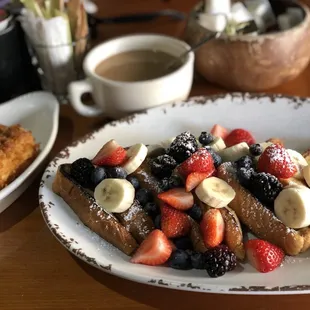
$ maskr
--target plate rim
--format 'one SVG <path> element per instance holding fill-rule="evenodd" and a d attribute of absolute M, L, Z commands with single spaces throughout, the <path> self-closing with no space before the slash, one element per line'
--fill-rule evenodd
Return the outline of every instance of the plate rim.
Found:
<path fill-rule="evenodd" d="M 146 281 L 145 277 L 133 277 L 128 275 L 118 268 L 112 268 L 112 264 L 104 266 L 98 264 L 95 258 L 90 257 L 82 251 L 78 251 L 71 247 L 71 242 L 63 238 L 57 231 L 50 222 L 48 212 L 50 202 L 46 203 L 42 194 L 42 188 L 44 188 L 46 173 L 50 167 L 56 168 L 58 160 L 66 158 L 71 147 L 76 147 L 81 143 L 83 144 L 93 137 L 97 132 L 102 131 L 108 126 L 116 126 L 125 122 L 129 124 L 138 116 L 142 114 L 146 114 L 150 111 L 155 110 L 161 110 L 178 105 L 182 108 L 182 105 L 192 101 L 205 105 L 218 99 L 223 99 L 230 96 L 232 101 L 234 97 L 238 98 L 249 99 L 268 98 L 272 104 L 277 98 L 287 99 L 295 103 L 297 107 L 301 106 L 305 103 L 310 104 L 310 99 L 305 97 L 293 96 L 289 96 L 281 94 L 251 93 L 244 93 L 234 92 L 204 96 L 193 96 L 188 99 L 148 109 L 145 111 L 135 113 L 117 120 L 114 120 L 105 124 L 101 127 L 86 134 L 80 138 L 74 141 L 60 151 L 52 160 L 47 167 L 42 177 L 39 190 L 39 204 L 42 216 L 46 224 L 53 235 L 68 251 L 83 261 L 100 270 L 131 281 L 154 286 L 180 290 L 217 294 L 252 295 L 283 295 L 306 294 L 310 294 L 310 284 L 302 285 L 291 285 L 271 287 L 263 286 L 241 286 L 233 288 L 229 285 L 214 284 L 206 284 L 207 288 L 203 286 L 196 286 L 191 283 L 184 283 L 168 282 L 163 279 L 153 277 Z"/>

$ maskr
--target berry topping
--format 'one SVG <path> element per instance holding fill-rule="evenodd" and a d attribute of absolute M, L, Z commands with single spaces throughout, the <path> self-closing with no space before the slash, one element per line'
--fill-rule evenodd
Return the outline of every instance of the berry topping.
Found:
<path fill-rule="evenodd" d="M 170 188 L 172 188 L 181 187 L 183 184 L 183 182 L 181 178 L 177 176 L 175 176 L 174 175 L 170 177 L 169 180 L 169 184 Z"/>
<path fill-rule="evenodd" d="M 159 214 L 155 217 L 154 224 L 154 225 L 156 229 L 161 229 L 161 215 Z"/>
<path fill-rule="evenodd" d="M 107 177 L 110 178 L 126 179 L 127 175 L 127 172 L 121 167 L 110 167 L 106 169 Z"/>
<path fill-rule="evenodd" d="M 297 171 L 297 168 L 286 149 L 281 146 L 277 144 L 273 144 L 266 148 L 260 157 L 258 161 L 258 171 L 263 172 L 269 173 L 279 178 L 284 178 L 284 179 L 292 177 Z"/>
<path fill-rule="evenodd" d="M 192 252 L 190 258 L 191 258 L 191 262 L 192 268 L 197 269 L 205 269 L 205 255 L 203 253 L 197 252 Z"/>
<path fill-rule="evenodd" d="M 221 156 L 216 152 L 209 146 L 206 146 L 205 149 L 211 154 L 215 168 L 219 167 L 222 163 L 223 162 Z"/>
<path fill-rule="evenodd" d="M 96 186 L 103 180 L 107 177 L 106 169 L 103 167 L 99 167 L 99 166 L 94 169 L 93 170 L 91 174 L 91 181 L 94 187 L 95 186 Z"/>
<path fill-rule="evenodd" d="M 253 173 L 251 176 L 249 185 L 249 189 L 256 198 L 264 204 L 269 207 L 273 206 L 274 201 L 283 188 L 283 186 L 278 179 L 274 176 L 268 173 Z"/>
<path fill-rule="evenodd" d="M 150 163 L 151 172 L 157 177 L 161 178 L 168 177 L 170 176 L 173 170 L 177 165 L 177 163 L 174 158 L 168 155 L 160 155 L 152 160 Z"/>
<path fill-rule="evenodd" d="M 196 139 L 193 135 L 188 132 L 184 132 L 177 136 L 171 144 L 168 150 L 168 155 L 172 156 L 179 164 L 188 158 L 194 153 L 196 152 L 198 148 L 198 144 Z"/>
<path fill-rule="evenodd" d="M 125 161 L 126 157 L 126 150 L 122 147 L 114 140 L 111 140 L 105 144 L 99 151 L 93 159 L 92 162 L 94 165 L 103 166 L 103 165 L 108 166 L 116 166 L 121 164 Z"/>
<path fill-rule="evenodd" d="M 187 214 L 184 213 L 168 206 L 164 204 L 161 208 L 161 228 L 165 235 L 169 238 L 173 238 L 185 236 L 188 234 L 191 228 L 191 224 Z"/>
<path fill-rule="evenodd" d="M 215 247 L 222 243 L 224 236 L 225 226 L 223 218 L 219 209 L 212 209 L 214 208 L 210 209 L 204 214 L 202 219 L 200 223 L 200 227 L 205 245 L 207 248 Z"/>
<path fill-rule="evenodd" d="M 246 155 L 246 156 L 241 157 L 241 158 L 236 161 L 237 168 L 244 168 L 249 169 L 254 167 L 252 158 L 251 157 Z"/>
<path fill-rule="evenodd" d="M 144 207 L 144 210 L 150 217 L 154 218 L 158 215 L 160 211 L 159 208 L 155 202 L 147 202 Z"/>
<path fill-rule="evenodd" d="M 245 247 L 248 259 L 255 269 L 256 268 L 259 272 L 266 273 L 272 271 L 281 265 L 285 255 L 283 251 L 278 247 L 266 241 L 258 239 L 253 239 L 245 242 Z"/>
<path fill-rule="evenodd" d="M 170 188 L 171 190 L 170 185 L 169 178 L 164 178 L 159 181 L 159 186 L 162 191 L 168 191 Z"/>
<path fill-rule="evenodd" d="M 136 191 L 137 190 L 140 188 L 139 180 L 135 177 L 131 175 L 128 175 L 126 179 L 132 184 Z"/>
<path fill-rule="evenodd" d="M 170 259 L 169 257 L 168 263 L 169 267 L 176 269 L 185 270 L 191 269 L 191 259 L 187 252 L 183 250 L 177 249 L 172 253 Z"/>
<path fill-rule="evenodd" d="M 158 194 L 158 198 L 172 207 L 179 210 L 186 210 L 190 209 L 193 205 L 194 203 L 194 199 L 192 193 L 188 193 L 184 188 L 174 188 L 162 193 Z"/>
<path fill-rule="evenodd" d="M 172 252 L 172 250 L 170 242 L 161 230 L 155 229 L 157 230 L 153 230 L 141 244 L 130 260 L 133 263 L 138 263 L 148 265 L 152 265 L 152 266 L 164 264 L 169 258 Z"/>
<path fill-rule="evenodd" d="M 193 190 L 195 188 L 205 179 L 209 177 L 213 174 L 213 170 L 210 174 L 210 172 L 193 172 L 188 175 L 186 179 L 186 182 L 185 187 L 187 192 L 189 192 Z"/>
<path fill-rule="evenodd" d="M 235 269 L 237 265 L 237 259 L 235 254 L 229 250 L 229 248 L 225 245 L 221 245 L 214 248 L 207 250 L 204 255 L 205 257 L 205 267 L 207 272 L 210 277 L 214 278 L 222 276 L 227 272 L 231 271 Z"/>
<path fill-rule="evenodd" d="M 225 128 L 220 125 L 216 124 L 212 127 L 211 132 L 211 134 L 216 137 L 224 139 L 228 136 L 229 132 L 228 129 Z"/>
<path fill-rule="evenodd" d="M 205 146 L 213 142 L 214 140 L 214 139 L 213 135 L 207 132 L 201 132 L 201 134 L 198 139 L 201 144 Z"/>
<path fill-rule="evenodd" d="M 91 180 L 91 176 L 94 169 L 94 167 L 90 160 L 86 158 L 80 158 L 72 163 L 70 172 L 73 178 L 81 185 L 87 187 L 91 185 L 92 184 Z"/>
<path fill-rule="evenodd" d="M 151 194 L 148 190 L 144 188 L 140 188 L 140 189 L 136 191 L 135 198 L 139 201 L 142 206 L 145 206 L 147 203 L 148 202 L 152 200 L 152 198 Z"/>
<path fill-rule="evenodd" d="M 255 143 L 255 140 L 251 133 L 249 131 L 242 129 L 234 129 L 234 130 L 229 133 L 229 134 L 225 139 L 225 143 L 227 147 L 229 147 L 233 146 L 242 142 L 246 142 L 249 145 L 251 145 Z"/>
<path fill-rule="evenodd" d="M 188 249 L 192 250 L 193 248 L 191 240 L 189 237 L 178 237 L 180 238 L 175 238 L 173 241 L 176 247 L 177 248 L 183 250 L 188 250 Z"/>
<path fill-rule="evenodd" d="M 210 176 L 214 171 L 214 167 L 213 160 L 211 155 L 207 150 L 202 148 L 203 149 L 200 149 L 191 156 L 178 167 L 178 172 L 185 177 L 187 177 L 190 173 L 195 172 L 203 172 L 210 173 Z"/>
<path fill-rule="evenodd" d="M 197 222 L 199 223 L 201 221 L 203 213 L 201 207 L 198 205 L 196 204 L 195 203 L 191 209 L 187 210 L 187 214 Z"/>
<path fill-rule="evenodd" d="M 240 183 L 242 185 L 248 188 L 249 186 L 251 177 L 254 172 L 255 172 L 253 168 L 248 169 L 243 167 L 237 170 L 237 176 Z"/>
<path fill-rule="evenodd" d="M 260 156 L 262 154 L 263 150 L 262 146 L 259 144 L 252 144 L 251 146 L 250 144 L 249 150 L 251 155 L 256 156 Z"/>

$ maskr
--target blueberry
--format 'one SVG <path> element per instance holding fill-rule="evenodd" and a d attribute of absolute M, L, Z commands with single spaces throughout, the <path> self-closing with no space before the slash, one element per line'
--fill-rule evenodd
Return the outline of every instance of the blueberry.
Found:
<path fill-rule="evenodd" d="M 247 155 L 242 157 L 236 161 L 237 168 L 244 168 L 249 169 L 254 167 L 252 158 L 249 156 Z"/>
<path fill-rule="evenodd" d="M 187 252 L 183 250 L 177 249 L 171 255 L 168 261 L 169 268 L 170 267 L 176 269 L 187 270 L 192 268 L 191 263 L 191 259 Z"/>
<path fill-rule="evenodd" d="M 194 204 L 193 207 L 188 210 L 187 209 L 187 214 L 196 221 L 199 222 L 201 221 L 203 215 L 202 210 L 197 204 Z"/>
<path fill-rule="evenodd" d="M 222 159 L 220 155 L 213 150 L 210 146 L 206 146 L 205 149 L 211 154 L 214 164 L 215 168 L 216 168 L 222 164 Z"/>
<path fill-rule="evenodd" d="M 147 189 L 143 188 L 142 188 L 138 190 L 137 189 L 135 196 L 135 198 L 139 201 L 142 206 L 144 206 L 151 200 L 151 196 L 149 191 Z"/>
<path fill-rule="evenodd" d="M 155 202 L 147 202 L 145 206 L 144 205 L 144 210 L 147 214 L 153 218 L 155 218 L 158 214 L 160 210 L 159 209 L 159 208 Z"/>
<path fill-rule="evenodd" d="M 160 189 L 163 191 L 168 191 L 170 189 L 170 185 L 169 178 L 162 178 L 164 179 L 160 180 L 159 185 L 160 185 Z"/>
<path fill-rule="evenodd" d="M 256 156 L 258 156 L 262 154 L 263 153 L 263 149 L 261 145 L 259 144 L 252 144 L 249 148 L 249 150 L 251 154 L 251 155 Z"/>
<path fill-rule="evenodd" d="M 203 145 L 208 145 L 214 141 L 214 139 L 213 135 L 207 132 L 201 132 L 201 136 L 200 134 L 198 141 L 199 139 L 199 142 Z"/>
<path fill-rule="evenodd" d="M 107 174 L 108 178 L 112 178 L 125 179 L 127 176 L 127 172 L 121 167 L 109 167 L 107 170 Z"/>
<path fill-rule="evenodd" d="M 169 179 L 169 184 L 170 188 L 173 188 L 180 187 L 184 184 L 183 183 L 180 177 L 176 176 L 171 176 Z"/>
<path fill-rule="evenodd" d="M 185 250 L 191 249 L 193 248 L 191 240 L 189 237 L 178 237 L 180 238 L 175 238 L 173 241 L 175 245 L 178 249 Z"/>
<path fill-rule="evenodd" d="M 158 214 L 155 219 L 154 221 L 154 225 L 156 229 L 161 229 L 161 216 L 162 215 Z"/>
<path fill-rule="evenodd" d="M 96 186 L 103 180 L 107 177 L 106 169 L 103 167 L 96 167 L 92 172 L 91 176 L 91 180 L 93 185 Z"/>
<path fill-rule="evenodd" d="M 195 252 L 193 252 L 190 257 L 191 259 L 191 263 L 193 268 L 196 269 L 205 269 L 205 257 L 203 253 Z"/>
<path fill-rule="evenodd" d="M 128 177 L 127 175 L 127 180 L 131 183 L 136 190 L 137 190 L 141 187 L 140 186 L 139 182 L 137 178 L 131 175 L 129 175 Z"/>

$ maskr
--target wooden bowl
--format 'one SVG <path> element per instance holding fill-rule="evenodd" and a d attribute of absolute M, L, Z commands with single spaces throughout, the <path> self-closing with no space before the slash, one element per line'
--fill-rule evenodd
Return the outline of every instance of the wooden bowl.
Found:
<path fill-rule="evenodd" d="M 303 9 L 304 13 L 304 18 L 302 22 L 289 30 L 271 33 L 255 36 L 247 35 L 243 35 L 231 37 L 222 37 L 213 40 L 200 47 L 196 52 L 196 61 L 195 66 L 197 71 L 209 81 L 220 85 L 231 90 L 246 91 L 259 91 L 271 88 L 293 79 L 299 75 L 308 65 L 310 58 L 310 12 L 308 7 L 298 2 L 291 1 L 277 0 L 277 4 L 281 3 L 285 5 L 297 6 Z M 203 4 L 199 3 L 190 14 L 184 35 L 184 40 L 192 46 L 197 43 L 208 34 L 207 30 L 198 24 L 195 17 Z"/>

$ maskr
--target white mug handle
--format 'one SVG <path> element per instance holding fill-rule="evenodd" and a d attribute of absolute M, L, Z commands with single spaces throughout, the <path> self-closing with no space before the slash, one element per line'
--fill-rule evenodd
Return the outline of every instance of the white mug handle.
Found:
<path fill-rule="evenodd" d="M 98 107 L 94 106 L 88 106 L 84 104 L 81 100 L 82 95 L 87 92 L 92 92 L 92 86 L 88 80 L 83 80 L 79 81 L 75 81 L 70 83 L 68 87 L 69 98 L 73 108 L 80 114 L 84 116 L 89 117 L 97 116 L 103 113 L 102 109 Z"/>

